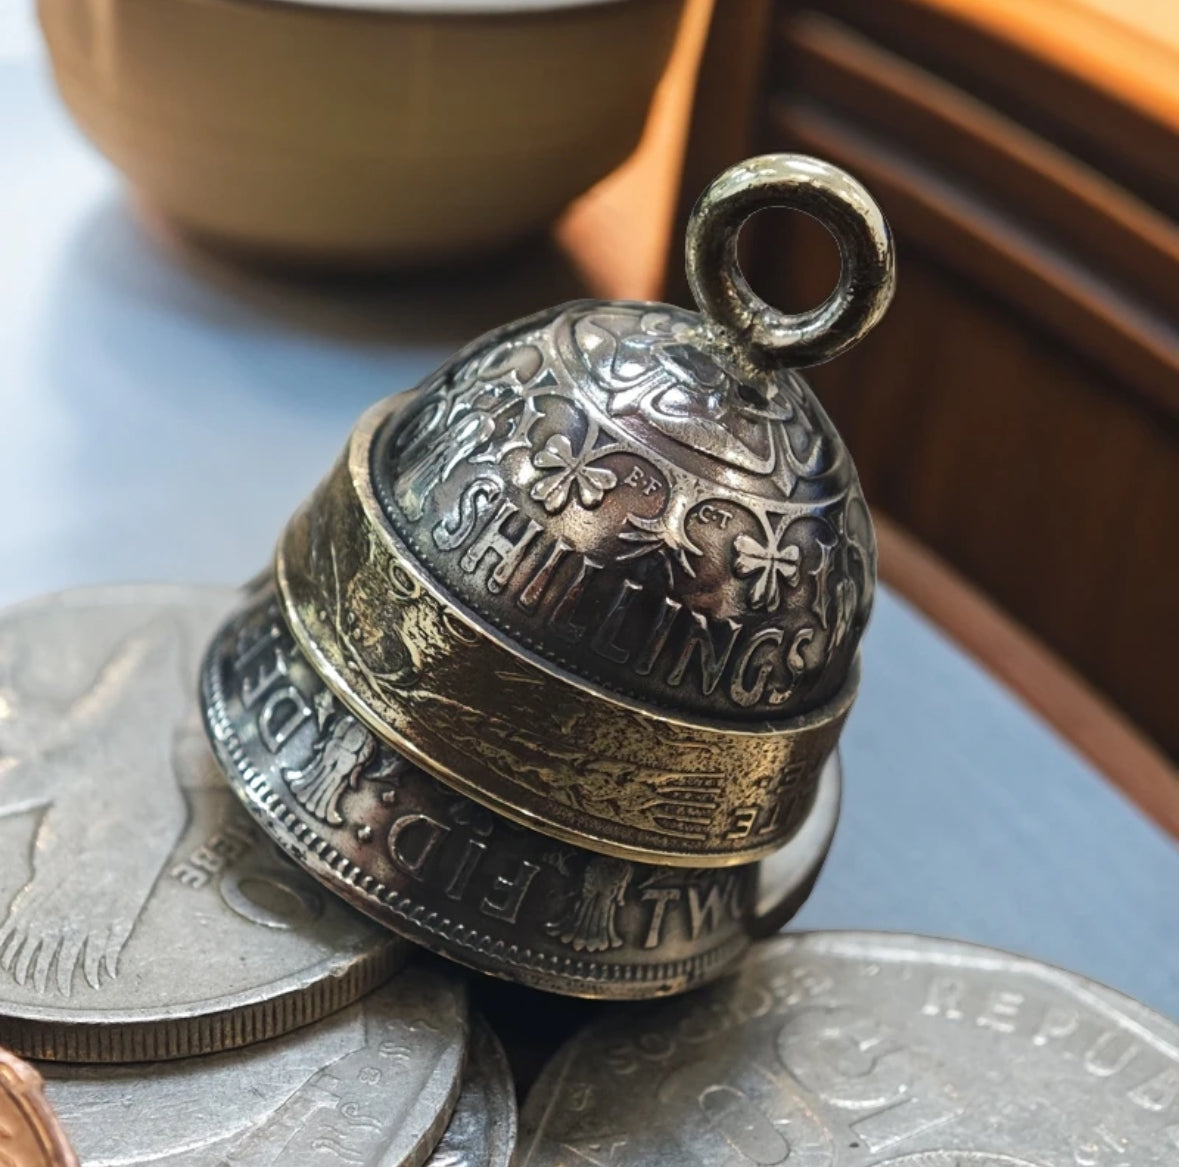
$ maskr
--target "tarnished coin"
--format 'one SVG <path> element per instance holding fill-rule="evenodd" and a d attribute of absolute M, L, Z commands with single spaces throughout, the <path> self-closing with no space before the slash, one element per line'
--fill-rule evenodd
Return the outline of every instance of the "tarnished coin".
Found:
<path fill-rule="evenodd" d="M 194 699 L 200 648 L 238 594 L 227 590 L 123 587 L 81 591 L 34 601 L 0 613 L 0 1041 L 27 1057 L 89 1062 L 154 1060 L 230 1048 L 275 1036 L 341 1008 L 386 979 L 404 959 L 408 949 L 321 889 L 284 859 L 242 811 L 208 750 Z"/>
<path fill-rule="evenodd" d="M 509 1167 L 516 1144 L 517 1124 L 517 1108 L 514 1083 L 502 1045 L 485 1021 L 476 1018 L 472 1026 L 470 1048 L 460 1094 L 448 1127 L 428 1163 L 428 1167 Z"/>
<path fill-rule="evenodd" d="M 357 424 L 344 457 L 286 528 L 276 553 L 275 570 L 283 613 L 300 647 L 347 708 L 384 739 L 440 781 L 509 819 L 563 841 L 624 860 L 694 868 L 749 864 L 787 844 L 806 817 L 858 687 L 859 657 L 854 657 L 837 693 L 817 708 L 783 720 L 703 720 L 639 701 L 559 670 L 491 627 L 442 588 L 402 541 L 374 500 L 371 472 L 383 434 L 422 408 L 422 390 L 376 404 Z M 689 618 L 681 661 L 705 654 L 711 689 L 735 647 L 736 621 L 724 649 L 704 629 L 704 616 L 668 597 L 662 615 L 649 613 L 656 642 L 663 646 L 679 613 Z M 767 626 L 737 654 L 741 684 L 768 689 L 773 659 L 798 656 L 790 638 Z M 616 652 L 630 652 L 612 642 L 619 606 L 600 596 L 578 619 L 576 637 L 596 622 Z M 566 592 L 571 605 L 599 564 L 584 559 Z M 536 579 L 571 566 L 560 538 Z M 469 497 L 472 523 L 490 506 L 479 492 Z M 623 580 L 619 597 L 638 595 Z M 504 544 L 494 554 L 515 562 Z"/>
<path fill-rule="evenodd" d="M 451 1117 L 460 1086 L 467 1035 L 467 1000 L 462 981 L 443 970 L 412 967 L 361 1001 L 301 1031 L 241 1050 L 145 1066 L 45 1066 L 46 1093 L 73 1141 L 83 1167 L 137 1164 L 177 1167 L 270 1167 L 279 1163 L 300 1167 L 418 1167 L 428 1159 Z"/>
<path fill-rule="evenodd" d="M 77 1159 L 54 1113 L 45 1099 L 42 1079 L 34 1069 L 0 1048 L 0 1164 L 4 1167 L 77 1167 Z"/>
<path fill-rule="evenodd" d="M 745 1167 L 1173 1167 L 1179 1160 L 1179 1026 L 1111 990 L 1038 962 L 981 947 L 921 937 L 866 933 L 819 933 L 777 939 L 758 946 L 736 974 L 688 998 L 639 1011 L 617 1009 L 601 1016 L 564 1047 L 533 1087 L 522 1114 L 520 1167 Z"/>
<path fill-rule="evenodd" d="M 202 703 L 210 738 L 230 782 L 261 826 L 310 873 L 367 913 L 418 944 L 487 973 L 550 991 L 590 998 L 648 998 L 685 990 L 721 975 L 748 946 L 758 926 L 758 867 L 700 869 L 646 865 L 581 850 L 512 823 L 445 786 L 384 744 L 339 701 L 311 665 L 283 620 L 272 589 L 256 591 L 213 638 L 201 672 Z M 820 829 L 802 834 L 795 859 L 781 866 L 772 899 L 799 904 L 823 862 L 838 814 L 839 763 L 832 759 L 819 786 Z"/>

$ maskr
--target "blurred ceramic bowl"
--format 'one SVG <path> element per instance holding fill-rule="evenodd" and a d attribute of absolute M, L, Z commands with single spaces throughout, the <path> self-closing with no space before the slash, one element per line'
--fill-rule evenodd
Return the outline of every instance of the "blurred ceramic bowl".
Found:
<path fill-rule="evenodd" d="M 683 0 L 211 0 L 39 0 L 39 14 L 60 91 L 81 128 L 127 177 L 141 202 L 190 236 L 263 257 L 328 265 L 381 266 L 435 262 L 491 249 L 544 228 L 575 198 L 621 163 L 636 145 L 674 41 Z"/>

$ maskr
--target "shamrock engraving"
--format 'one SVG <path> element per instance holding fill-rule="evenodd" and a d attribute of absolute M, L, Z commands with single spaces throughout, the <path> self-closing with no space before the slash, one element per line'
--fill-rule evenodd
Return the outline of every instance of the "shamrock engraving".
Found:
<path fill-rule="evenodd" d="M 785 533 L 790 522 L 784 517 L 775 531 L 771 532 L 767 523 L 765 544 L 746 534 L 739 535 L 734 542 L 735 557 L 734 570 L 739 577 L 756 577 L 750 598 L 753 608 L 762 607 L 772 612 L 777 610 L 782 599 L 781 584 L 791 588 L 798 584 L 800 577 L 801 549 L 796 544 L 784 543 Z"/>
<path fill-rule="evenodd" d="M 535 453 L 532 460 L 535 467 L 547 472 L 531 486 L 531 497 L 542 504 L 549 513 L 556 513 L 566 506 L 572 493 L 576 492 L 583 507 L 591 509 L 599 505 L 607 492 L 615 487 L 618 481 L 616 474 L 608 468 L 592 465 L 605 452 L 593 449 L 594 434 L 591 430 L 579 451 L 575 453 L 568 437 L 562 434 L 551 436 L 544 447 Z"/>

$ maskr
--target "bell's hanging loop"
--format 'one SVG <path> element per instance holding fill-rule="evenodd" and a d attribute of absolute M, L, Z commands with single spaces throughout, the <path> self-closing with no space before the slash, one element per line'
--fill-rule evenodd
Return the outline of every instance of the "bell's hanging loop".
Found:
<path fill-rule="evenodd" d="M 855 345 L 879 320 L 891 301 L 896 280 L 893 239 L 881 210 L 866 189 L 846 172 L 824 161 L 804 155 L 776 154 L 753 158 L 728 169 L 709 186 L 697 202 L 686 230 L 686 268 L 689 284 L 700 311 L 722 330 L 738 358 L 745 356 L 757 365 L 804 367 L 826 362 Z M 804 313 L 786 314 L 771 307 L 753 291 L 740 268 L 737 247 L 741 227 L 756 212 L 771 208 L 791 209 L 810 214 L 832 233 L 839 250 L 842 270 L 836 288 L 822 304 Z"/>

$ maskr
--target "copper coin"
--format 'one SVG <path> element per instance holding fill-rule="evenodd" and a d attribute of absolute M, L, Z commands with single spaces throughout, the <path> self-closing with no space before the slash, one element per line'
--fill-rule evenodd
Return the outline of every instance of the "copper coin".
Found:
<path fill-rule="evenodd" d="M 77 1167 L 77 1158 L 53 1112 L 44 1098 L 42 1078 L 34 1069 L 7 1051 L 0 1049 L 0 1167 Z"/>

